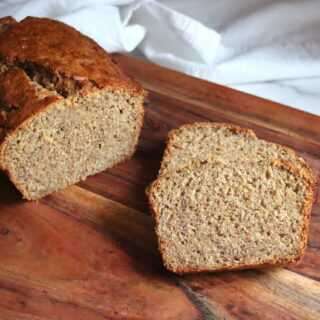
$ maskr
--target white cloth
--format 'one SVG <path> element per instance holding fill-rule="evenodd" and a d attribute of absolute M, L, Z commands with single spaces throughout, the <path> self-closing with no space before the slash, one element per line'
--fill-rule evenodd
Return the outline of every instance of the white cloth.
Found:
<path fill-rule="evenodd" d="M 223 84 L 297 107 L 320 115 L 320 58 L 320 0 L 310 0 L 303 1 L 295 0 L 282 1 L 272 0 L 161 0 L 36 0 L 1 0 L 0 5 L 0 16 L 11 15 L 18 20 L 30 15 L 57 19 L 73 26 L 83 33 L 93 38 L 108 51 L 130 52 L 135 49 L 140 51 L 145 57 L 153 62 L 211 81 Z"/>

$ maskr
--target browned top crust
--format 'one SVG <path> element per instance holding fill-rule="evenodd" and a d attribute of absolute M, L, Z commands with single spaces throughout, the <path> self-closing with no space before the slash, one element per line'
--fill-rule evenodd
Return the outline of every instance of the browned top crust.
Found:
<path fill-rule="evenodd" d="M 14 130 L 16 126 L 32 116 L 51 103 L 58 101 L 63 98 L 53 94 L 48 95 L 46 90 L 30 81 L 24 71 L 16 67 L 12 67 L 2 75 L 0 82 L 0 143 L 1 141 L 2 131 L 9 131 Z"/>
<path fill-rule="evenodd" d="M 56 91 L 62 91 L 64 96 L 84 88 L 96 87 L 100 89 L 108 87 L 115 88 L 124 88 L 133 92 L 139 93 L 143 92 L 139 85 L 135 82 L 120 69 L 113 60 L 111 56 L 106 52 L 96 43 L 73 28 L 60 22 L 45 18 L 28 17 L 18 23 L 14 23 L 14 20 L 10 16 L 0 20 L 0 25 L 6 24 L 5 32 L 0 33 L 0 59 L 9 65 L 14 64 L 26 70 L 34 69 L 48 77 L 53 86 Z"/>
<path fill-rule="evenodd" d="M 0 19 L 0 34 L 4 33 L 7 30 L 9 26 L 16 23 L 16 20 L 11 17 L 5 17 Z"/>

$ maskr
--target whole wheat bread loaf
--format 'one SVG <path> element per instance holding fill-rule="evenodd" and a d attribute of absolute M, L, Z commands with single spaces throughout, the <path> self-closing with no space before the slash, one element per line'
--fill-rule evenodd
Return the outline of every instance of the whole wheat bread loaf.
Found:
<path fill-rule="evenodd" d="M 29 17 L 18 23 L 10 17 L 0 19 L 0 167 L 7 172 L 11 180 L 27 199 L 37 199 L 112 166 L 131 157 L 137 144 L 144 114 L 143 103 L 146 97 L 146 92 L 119 68 L 111 56 L 94 42 L 71 27 L 57 21 Z"/>
<path fill-rule="evenodd" d="M 302 168 L 308 168 L 303 159 L 298 157 L 293 150 L 286 147 L 257 138 L 255 134 L 252 130 L 239 127 L 235 125 L 222 123 L 201 122 L 203 123 L 197 123 L 185 125 L 176 130 L 172 130 L 169 134 L 169 137 L 160 170 L 160 175 L 177 170 L 196 162 L 205 160 L 211 157 L 225 163 L 245 159 L 257 160 L 272 159 L 282 159 L 287 160 Z M 310 174 L 313 174 L 310 169 Z"/>
<path fill-rule="evenodd" d="M 289 265 L 297 263 L 302 257 L 306 246 L 309 217 L 315 190 L 315 182 L 308 170 L 297 166 L 285 160 L 237 161 L 224 162 L 212 160 L 207 160 L 176 171 L 161 175 L 148 189 L 149 201 L 154 214 L 159 246 L 165 266 L 171 271 L 182 274 L 191 272 L 232 270 L 256 267 Z"/>

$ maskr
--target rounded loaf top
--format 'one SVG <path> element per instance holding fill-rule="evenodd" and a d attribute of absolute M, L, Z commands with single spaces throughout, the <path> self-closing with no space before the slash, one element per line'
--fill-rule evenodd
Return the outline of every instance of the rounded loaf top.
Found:
<path fill-rule="evenodd" d="M 99 46 L 96 42 L 82 34 L 73 28 L 61 22 L 45 18 L 28 17 L 18 23 L 11 19 L 10 24 L 0 36 L 0 59 L 5 62 L 10 64 L 14 64 L 27 70 L 29 69 L 36 70 L 47 77 L 54 87 L 67 93 L 73 93 L 84 87 L 94 87 L 101 89 L 106 87 L 123 88 L 128 89 L 133 92 L 142 92 L 141 87 L 120 69 L 110 55 Z"/>

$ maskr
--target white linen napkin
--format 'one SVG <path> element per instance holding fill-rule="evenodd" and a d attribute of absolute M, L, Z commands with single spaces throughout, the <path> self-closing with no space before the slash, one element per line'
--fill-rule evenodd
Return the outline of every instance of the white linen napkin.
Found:
<path fill-rule="evenodd" d="M 56 19 L 73 26 L 83 33 L 93 38 L 109 52 L 130 52 L 135 49 L 140 51 L 147 59 L 164 66 L 178 70 L 197 77 L 227 85 L 316 113 L 320 115 L 320 98 L 318 92 L 320 81 L 320 1 L 314 0 L 301 1 L 247 0 L 174 0 L 77 0 L 1 0 L 0 5 L 0 16 L 11 15 L 19 21 L 29 15 Z M 303 87 L 304 93 L 299 92 Z"/>

